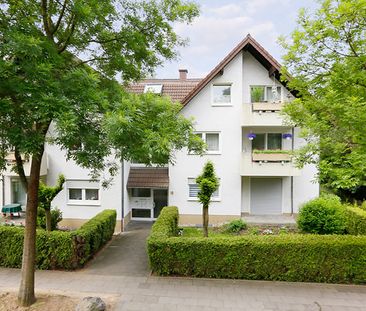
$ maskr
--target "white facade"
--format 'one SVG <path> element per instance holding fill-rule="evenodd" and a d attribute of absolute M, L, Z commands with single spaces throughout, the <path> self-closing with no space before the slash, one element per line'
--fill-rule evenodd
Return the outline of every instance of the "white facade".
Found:
<path fill-rule="evenodd" d="M 210 160 L 214 163 L 217 175 L 220 179 L 220 188 L 213 198 L 210 208 L 210 223 L 222 222 L 250 214 L 290 214 L 297 213 L 301 204 L 319 195 L 319 185 L 315 182 L 316 166 L 309 165 L 301 170 L 294 167 L 289 154 L 278 149 L 290 151 L 299 147 L 303 142 L 298 136 L 299 130 L 284 124 L 279 111 L 284 103 L 294 97 L 290 93 L 249 51 L 242 49 L 216 74 L 205 85 L 184 107 L 180 112 L 186 117 L 194 117 L 196 132 L 211 145 L 211 149 L 203 156 L 191 154 L 185 149 L 175 154 L 175 165 L 169 165 L 169 185 L 166 190 L 165 199 L 163 192 L 153 188 L 127 189 L 131 169 L 140 165 L 124 162 L 109 188 L 103 189 L 100 181 L 91 181 L 89 171 L 81 168 L 72 161 L 67 161 L 64 152 L 56 146 L 46 145 L 41 174 L 48 185 L 54 185 L 59 174 L 64 174 L 66 181 L 64 189 L 53 201 L 53 206 L 62 209 L 64 224 L 75 228 L 104 209 L 116 209 L 118 220 L 128 221 L 132 218 L 152 220 L 156 215 L 156 207 L 165 203 L 179 208 L 181 222 L 187 224 L 200 223 L 201 207 L 196 197 L 195 179 L 201 172 L 206 161 Z M 16 194 L 12 188 L 12 181 L 18 178 L 8 170 L 0 184 L 0 199 L 5 204 L 14 203 Z M 270 90 L 277 89 L 275 104 L 266 98 L 268 102 L 253 102 L 251 95 L 251 88 L 265 87 L 263 97 L 271 97 Z M 283 134 L 290 135 L 290 139 L 284 139 Z M 254 140 L 250 140 L 248 136 L 255 135 Z"/>

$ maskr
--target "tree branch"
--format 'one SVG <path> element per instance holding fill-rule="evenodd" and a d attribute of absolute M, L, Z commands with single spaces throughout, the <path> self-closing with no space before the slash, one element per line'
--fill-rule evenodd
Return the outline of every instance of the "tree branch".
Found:
<path fill-rule="evenodd" d="M 28 181 L 25 174 L 22 157 L 21 156 L 17 147 L 15 147 L 14 156 L 15 154 L 16 165 L 16 169 L 18 176 L 19 174 L 20 180 L 27 193 L 28 187 Z"/>
<path fill-rule="evenodd" d="M 72 14 L 69 25 L 68 25 L 66 30 L 70 29 L 67 37 L 64 42 L 60 47 L 58 51 L 59 55 L 60 54 L 66 49 L 71 38 L 74 32 L 76 24 L 76 18 L 74 14 Z"/>
<path fill-rule="evenodd" d="M 41 3 L 41 10 L 43 22 L 44 29 L 48 38 L 53 41 L 53 38 L 51 30 L 50 19 L 48 15 L 48 11 L 47 0 L 42 0 Z"/>
<path fill-rule="evenodd" d="M 55 26 L 53 28 L 51 33 L 53 34 L 51 35 L 55 34 L 59 27 L 63 18 L 65 11 L 68 1 L 69 0 L 64 0 L 60 14 Z"/>

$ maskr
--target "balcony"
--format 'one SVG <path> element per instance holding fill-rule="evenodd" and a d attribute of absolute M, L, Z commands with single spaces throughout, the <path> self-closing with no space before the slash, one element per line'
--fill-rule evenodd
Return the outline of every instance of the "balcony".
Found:
<path fill-rule="evenodd" d="M 243 111 L 242 126 L 283 126 L 283 121 L 282 117 L 279 113 L 284 106 L 284 102 L 256 102 L 252 103 L 247 103 L 243 104 Z"/>
<path fill-rule="evenodd" d="M 10 152 L 5 158 L 7 162 L 7 168 L 5 172 L 4 173 L 5 176 L 18 176 L 18 174 L 13 171 L 12 168 L 15 164 L 15 157 L 14 152 Z M 24 171 L 26 176 L 30 176 L 31 159 L 28 157 L 21 155 L 23 162 Z M 48 168 L 47 161 L 47 157 L 45 153 L 44 152 L 42 159 L 41 167 L 40 171 L 40 175 L 43 176 L 47 175 L 47 166 Z"/>
<path fill-rule="evenodd" d="M 300 176 L 300 171 L 292 164 L 291 154 L 287 151 L 274 150 L 268 151 L 264 151 L 256 150 L 253 153 L 245 152 L 242 153 L 241 168 L 241 176 Z"/>

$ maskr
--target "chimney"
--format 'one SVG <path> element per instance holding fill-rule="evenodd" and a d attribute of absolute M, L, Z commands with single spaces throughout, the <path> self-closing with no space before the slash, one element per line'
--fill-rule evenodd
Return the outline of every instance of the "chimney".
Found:
<path fill-rule="evenodd" d="M 179 80 L 183 81 L 187 80 L 187 78 L 188 70 L 186 69 L 179 69 Z"/>

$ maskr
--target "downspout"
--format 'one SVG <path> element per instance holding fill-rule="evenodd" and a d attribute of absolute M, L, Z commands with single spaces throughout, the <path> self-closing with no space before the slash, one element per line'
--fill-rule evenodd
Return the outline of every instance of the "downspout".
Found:
<path fill-rule="evenodd" d="M 2 183 L 2 206 L 6 205 L 5 204 L 5 178 L 3 174 L 1 174 L 0 177 L 0 179 Z"/>
<path fill-rule="evenodd" d="M 291 215 L 293 215 L 294 207 L 294 179 L 292 175 L 291 177 Z M 294 127 L 292 127 L 292 151 L 294 151 L 294 142 L 295 138 L 294 133 Z"/>
<path fill-rule="evenodd" d="M 124 200 L 125 196 L 124 191 L 125 191 L 124 176 L 124 161 L 122 158 L 121 163 L 121 183 L 122 187 L 121 200 L 121 209 L 122 207 L 121 214 L 121 232 L 125 231 L 124 230 Z"/>

